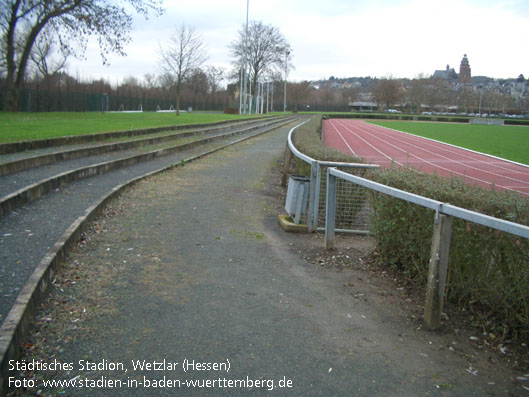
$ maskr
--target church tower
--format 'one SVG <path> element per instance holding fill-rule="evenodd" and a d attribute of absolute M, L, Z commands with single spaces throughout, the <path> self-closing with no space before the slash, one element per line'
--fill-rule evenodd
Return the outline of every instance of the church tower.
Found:
<path fill-rule="evenodd" d="M 460 67 L 459 78 L 459 82 L 463 84 L 471 84 L 472 80 L 471 79 L 471 70 L 468 59 L 466 54 L 465 54 L 461 62 Z"/>

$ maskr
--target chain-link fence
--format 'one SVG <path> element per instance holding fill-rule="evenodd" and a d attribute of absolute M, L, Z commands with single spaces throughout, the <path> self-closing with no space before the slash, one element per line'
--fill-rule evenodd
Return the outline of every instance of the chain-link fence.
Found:
<path fill-rule="evenodd" d="M 367 233 L 370 229 L 371 207 L 366 189 L 356 184 L 351 183 L 345 180 L 337 180 L 336 199 L 336 228 L 340 230 L 362 233 Z M 327 183 L 327 170 L 328 166 L 319 163 L 319 199 L 317 205 L 317 227 L 325 228 L 326 195 Z M 342 166 L 337 168 L 352 175 L 361 176 L 365 176 L 367 169 L 358 167 L 357 163 L 350 166 Z"/>
<path fill-rule="evenodd" d="M 175 106 L 175 99 L 159 98 L 148 98 L 143 95 L 135 96 L 113 95 L 112 94 L 80 92 L 64 90 L 63 91 L 26 88 L 21 90 L 18 99 L 18 110 L 25 112 L 73 111 L 137 111 L 141 110 L 146 111 L 167 110 Z M 233 102 L 228 98 L 205 98 L 202 100 L 188 100 L 182 97 L 180 109 L 186 109 L 191 108 L 198 111 L 223 111 L 225 106 L 231 106 Z M 2 110 L 4 93 L 0 90 L 0 110 Z"/>
<path fill-rule="evenodd" d="M 345 172 L 359 176 L 364 176 L 369 169 L 378 168 L 377 165 L 354 163 L 344 163 L 321 161 L 312 158 L 300 152 L 294 145 L 292 141 L 292 134 L 302 123 L 291 130 L 288 137 L 288 146 L 292 154 L 300 160 L 308 164 L 310 168 L 310 187 L 307 217 L 308 231 L 324 230 L 325 224 L 326 192 L 326 176 L 328 167 L 337 167 Z M 368 195 L 366 189 L 344 180 L 340 180 L 337 189 L 336 230 L 343 232 L 361 233 L 365 234 L 369 233 L 371 208 Z"/>

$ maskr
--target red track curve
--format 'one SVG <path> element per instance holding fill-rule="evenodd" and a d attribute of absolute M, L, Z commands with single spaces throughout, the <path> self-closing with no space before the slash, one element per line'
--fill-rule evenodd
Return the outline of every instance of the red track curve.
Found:
<path fill-rule="evenodd" d="M 323 139 L 326 144 L 348 154 L 363 158 L 366 162 L 380 165 L 386 167 L 392 164 L 410 166 L 422 172 L 435 173 L 445 176 L 454 176 L 462 178 L 469 183 L 474 183 L 486 188 L 494 187 L 501 190 L 510 190 L 529 196 L 529 167 L 495 157 L 398 131 L 370 124 L 360 120 L 340 119 L 330 119 L 323 122 Z"/>

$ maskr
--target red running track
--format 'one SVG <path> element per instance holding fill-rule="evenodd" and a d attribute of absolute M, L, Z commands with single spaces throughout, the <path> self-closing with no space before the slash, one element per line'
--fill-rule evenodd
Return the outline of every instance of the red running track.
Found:
<path fill-rule="evenodd" d="M 469 183 L 477 184 L 483 187 L 510 190 L 529 196 L 529 167 L 516 163 L 406 133 L 370 124 L 360 120 L 340 119 L 330 119 L 323 122 L 323 140 L 329 146 L 363 159 L 368 163 L 378 164 L 384 167 L 394 164 L 402 166 L 410 166 L 422 172 L 435 173 L 445 176 L 454 176 L 462 178 Z"/>

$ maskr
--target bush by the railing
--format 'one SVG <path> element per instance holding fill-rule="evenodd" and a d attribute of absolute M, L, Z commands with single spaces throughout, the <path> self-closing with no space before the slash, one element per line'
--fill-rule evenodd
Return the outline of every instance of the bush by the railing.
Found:
<path fill-rule="evenodd" d="M 448 269 L 447 300 L 477 314 L 481 324 L 499 336 L 517 336 L 529 340 L 529 240 L 514 236 L 458 219 L 454 219 Z M 419 206 L 381 194 L 373 193 L 374 214 L 373 229 L 382 263 L 394 267 L 411 280 L 425 286 L 427 277 L 434 218 L 434 212 Z M 421 174 L 412 169 L 392 168 L 374 172 L 372 177 L 375 181 L 437 200 L 496 217 L 527 225 L 529 224 L 529 199 L 512 193 L 486 190 L 481 188 L 467 185 L 460 179 Z"/>
<path fill-rule="evenodd" d="M 505 119 L 505 122 L 503 122 L 507 125 L 517 125 L 528 126 L 529 124 L 529 120 L 525 119 Z"/>
<path fill-rule="evenodd" d="M 325 117 L 332 118 L 339 118 L 368 119 L 391 120 L 425 121 L 447 122 L 460 123 L 469 123 L 469 117 L 459 116 L 433 115 L 419 115 L 411 114 L 389 113 L 363 113 L 331 113 L 326 115 Z"/>
<path fill-rule="evenodd" d="M 223 111 L 225 115 L 226 114 L 239 114 L 239 109 L 235 107 L 224 107 Z"/>

